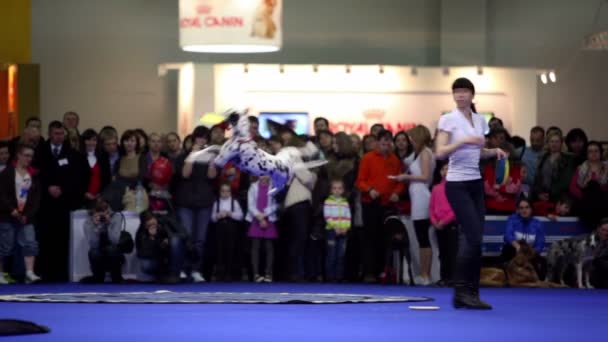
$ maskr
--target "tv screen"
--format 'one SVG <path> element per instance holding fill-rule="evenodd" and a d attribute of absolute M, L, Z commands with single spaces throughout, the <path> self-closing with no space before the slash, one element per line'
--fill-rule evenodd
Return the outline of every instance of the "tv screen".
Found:
<path fill-rule="evenodd" d="M 271 136 L 271 132 L 268 126 L 268 120 L 271 120 L 280 124 L 288 125 L 292 129 L 299 135 L 304 134 L 309 135 L 309 120 L 307 112 L 260 112 L 258 117 L 259 121 L 259 132 L 264 138 L 268 138 Z"/>

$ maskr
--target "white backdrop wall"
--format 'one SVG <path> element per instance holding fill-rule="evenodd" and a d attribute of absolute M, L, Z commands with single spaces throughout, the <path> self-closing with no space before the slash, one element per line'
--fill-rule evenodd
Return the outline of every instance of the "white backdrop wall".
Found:
<path fill-rule="evenodd" d="M 320 65 L 315 73 L 310 65 L 285 65 L 283 73 L 279 72 L 279 65 L 249 65 L 247 74 L 241 64 L 221 64 L 214 67 L 215 91 L 215 110 L 221 111 L 231 107 L 249 107 L 256 113 L 263 111 L 292 112 L 308 112 L 311 122 L 314 117 L 323 116 L 329 119 L 333 130 L 366 134 L 371 125 L 379 121 L 391 126 L 395 130 L 408 128 L 415 124 L 423 124 L 434 130 L 441 113 L 454 108 L 451 92 L 451 83 L 455 78 L 463 76 L 470 78 L 475 84 L 477 93 L 475 101 L 480 112 L 492 112 L 504 119 L 506 126 L 516 134 L 526 134 L 529 127 L 536 125 L 536 70 L 525 69 L 483 68 L 483 75 L 478 75 L 475 67 L 450 68 L 450 75 L 443 75 L 443 68 L 417 68 L 417 74 L 412 76 L 411 67 L 386 66 L 381 74 L 378 66 L 353 66 L 350 73 L 346 73 L 344 65 Z M 369 112 L 374 116 L 368 118 Z"/>
<path fill-rule="evenodd" d="M 442 30 L 455 27 L 444 23 L 474 20 L 481 13 L 470 13 L 443 18 L 441 9 L 454 0 L 284 0 L 284 46 L 282 52 L 259 55 L 204 55 L 181 52 L 178 45 L 177 0 L 32 0 L 32 62 L 41 64 L 41 115 L 46 124 L 49 120 L 59 118 L 67 109 L 81 112 L 83 128 L 114 124 L 120 129 L 142 126 L 149 130 L 165 131 L 176 130 L 178 73 L 170 73 L 164 77 L 157 76 L 157 64 L 170 62 L 221 63 L 371 64 L 431 66 L 440 64 L 442 60 L 466 60 L 453 55 L 472 49 L 479 50 L 480 39 L 467 39 L 472 36 L 485 38 L 485 65 L 558 69 L 558 83 L 550 86 L 538 86 L 538 119 L 541 124 L 557 123 L 567 130 L 578 125 L 587 130 L 593 138 L 608 138 L 603 120 L 608 104 L 608 99 L 605 95 L 608 58 L 606 53 L 580 53 L 580 38 L 592 29 L 591 24 L 599 0 L 539 0 L 485 1 L 483 6 L 470 6 L 484 11 L 485 35 L 470 31 L 483 26 L 466 26 L 453 39 L 463 38 L 461 51 L 452 51 L 441 45 Z M 481 0 L 460 0 L 477 4 Z M 607 24 L 605 12 L 600 23 Z"/>

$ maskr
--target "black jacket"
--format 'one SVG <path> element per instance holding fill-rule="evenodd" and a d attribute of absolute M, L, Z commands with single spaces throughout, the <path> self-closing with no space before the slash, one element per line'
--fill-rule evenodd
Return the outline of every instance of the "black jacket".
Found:
<path fill-rule="evenodd" d="M 15 180 L 16 171 L 14 167 L 9 165 L 0 174 L 0 222 L 15 222 L 15 219 L 11 215 L 12 211 L 18 207 L 16 195 Z M 27 219 L 27 223 L 33 223 L 40 206 L 40 196 L 41 194 L 40 183 L 37 175 L 30 173 L 32 180 L 32 184 L 29 190 L 24 209 L 22 213 Z"/>
<path fill-rule="evenodd" d="M 204 164 L 194 164 L 191 176 L 187 179 L 182 176 L 182 170 L 188 153 L 183 153 L 178 159 L 176 163 L 175 175 L 174 192 L 173 196 L 176 207 L 195 208 L 202 208 L 211 207 L 215 201 L 214 180 L 207 177 L 207 172 L 208 166 Z"/>
<path fill-rule="evenodd" d="M 176 237 L 183 239 L 187 247 L 189 243 L 188 234 L 184 227 L 176 220 L 170 217 L 156 215 L 158 222 L 158 230 L 154 239 L 151 238 L 143 223 L 139 226 L 135 239 L 137 256 L 140 258 L 151 258 L 153 259 L 162 257 L 168 250 L 168 246 L 163 246 L 162 241 L 169 238 Z"/>
<path fill-rule="evenodd" d="M 86 160 L 82 155 L 69 147 L 69 144 L 64 143 L 59 156 L 55 157 L 52 152 L 50 142 L 47 141 L 41 150 L 40 163 L 40 176 L 42 188 L 42 199 L 47 203 L 52 203 L 62 208 L 70 210 L 75 210 L 81 208 L 84 202 L 84 195 L 87 190 L 90 174 L 90 169 Z M 62 195 L 56 199 L 50 196 L 47 189 L 51 186 L 59 186 L 62 191 Z"/>

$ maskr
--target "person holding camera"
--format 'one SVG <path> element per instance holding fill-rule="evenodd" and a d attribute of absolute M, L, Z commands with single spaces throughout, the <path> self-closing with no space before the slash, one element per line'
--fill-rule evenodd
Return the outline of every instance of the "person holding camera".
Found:
<path fill-rule="evenodd" d="M 96 283 L 103 283 L 107 272 L 110 272 L 113 284 L 122 282 L 122 266 L 124 262 L 124 256 L 119 247 L 120 237 L 124 219 L 122 215 L 113 213 L 107 201 L 102 198 L 98 197 L 94 202 L 88 216 L 85 221 L 84 226 L 85 235 L 90 247 L 88 255 L 91 269 L 93 276 L 89 280 Z"/>
<path fill-rule="evenodd" d="M 185 273 L 180 277 L 186 260 L 187 252 L 190 251 L 190 255 L 189 262 L 195 262 L 192 251 L 193 249 L 188 240 L 188 234 L 184 227 L 175 220 L 168 216 L 157 216 L 149 211 L 145 211 L 140 216 L 140 226 L 136 234 L 136 244 L 137 256 L 143 272 L 147 275 L 152 276 L 157 280 L 168 283 L 178 283 L 180 278 L 185 278 Z"/>

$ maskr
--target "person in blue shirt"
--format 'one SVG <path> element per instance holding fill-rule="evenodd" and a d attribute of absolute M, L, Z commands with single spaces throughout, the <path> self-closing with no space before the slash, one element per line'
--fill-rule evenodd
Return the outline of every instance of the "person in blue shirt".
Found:
<path fill-rule="evenodd" d="M 540 256 L 544 248 L 545 242 L 545 236 L 542 222 L 532 216 L 532 207 L 530 202 L 527 198 L 521 197 L 517 203 L 517 212 L 509 217 L 506 226 L 504 237 L 505 246 L 503 246 L 501 258 L 504 263 L 508 262 L 516 255 L 520 248 L 522 243 L 526 243 L 534 248 L 536 255 L 532 263 L 540 279 L 544 279 L 546 272 L 546 260 Z"/>

